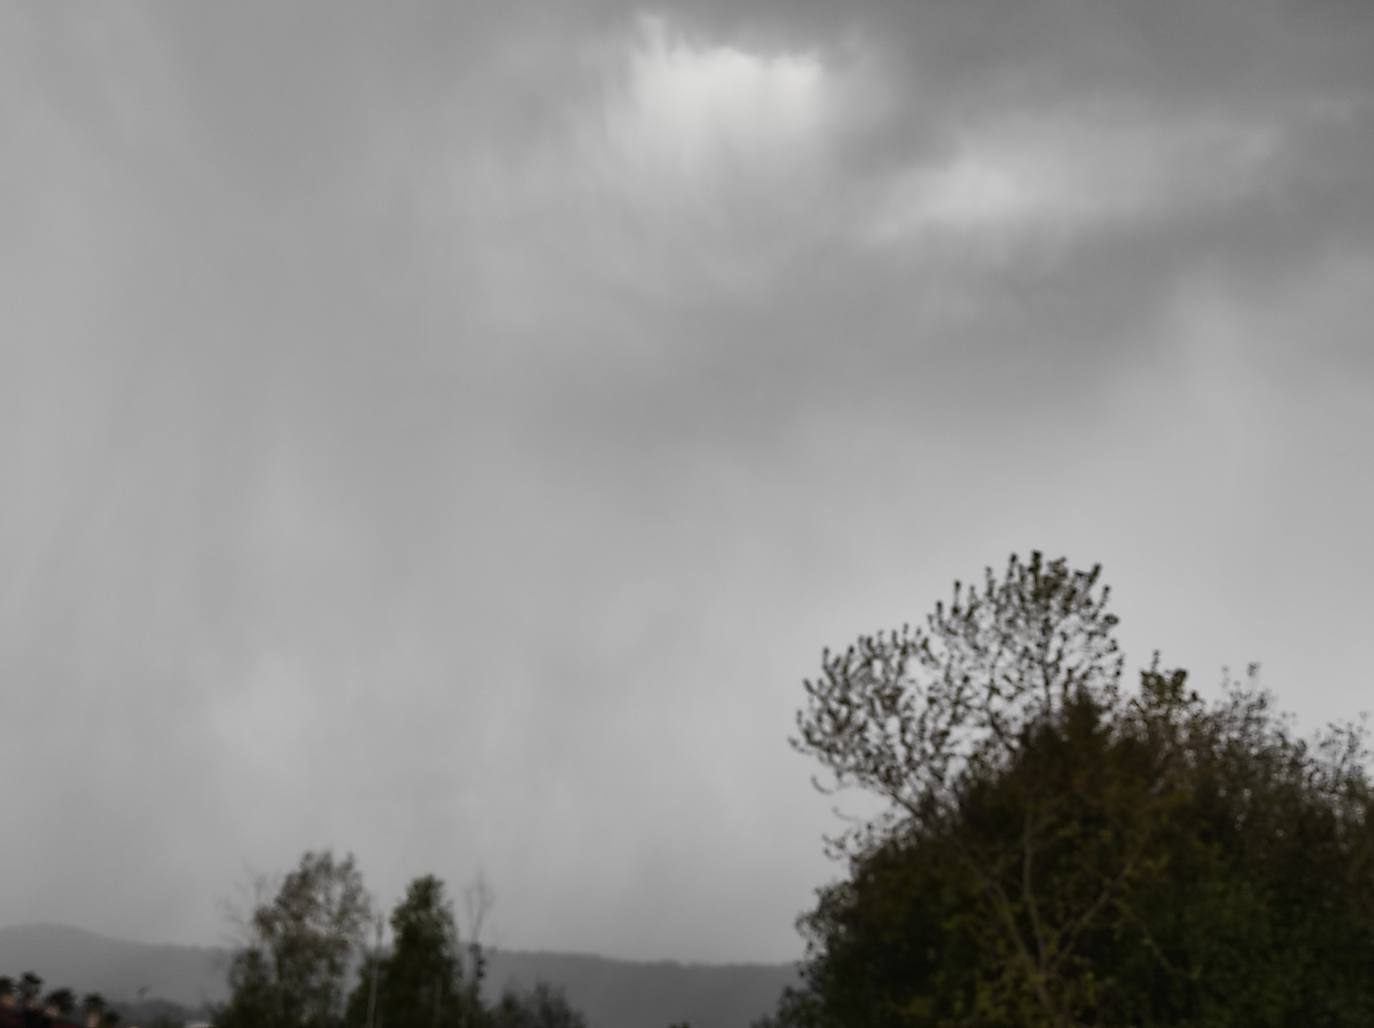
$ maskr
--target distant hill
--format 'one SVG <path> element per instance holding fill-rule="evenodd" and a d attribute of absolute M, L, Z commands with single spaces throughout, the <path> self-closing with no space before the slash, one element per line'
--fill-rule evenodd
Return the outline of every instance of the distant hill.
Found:
<path fill-rule="evenodd" d="M 796 981 L 796 969 L 789 964 L 715 965 L 633 962 L 577 954 L 500 951 L 491 954 L 488 981 L 493 994 L 509 984 L 526 988 L 539 979 L 564 988 L 571 1003 L 587 1016 L 591 1028 L 662 1028 L 686 1020 L 696 1028 L 743 1028 L 773 1009 L 783 987 Z M 153 945 L 111 938 L 68 926 L 27 925 L 0 928 L 0 973 L 14 975 L 30 969 L 42 975 L 49 986 L 69 985 L 80 992 L 99 991 L 113 1000 L 133 1000 L 140 992 L 194 1009 L 225 999 L 228 952 L 220 948 Z"/>
<path fill-rule="evenodd" d="M 117 939 L 66 926 L 43 924 L 0 928 L 0 973 L 16 976 L 30 969 L 41 975 L 49 988 L 68 984 L 80 994 L 96 991 L 111 999 L 133 1000 L 143 988 L 147 994 L 195 1008 L 224 997 L 227 953 L 220 949 L 147 944 Z"/>
<path fill-rule="evenodd" d="M 794 965 L 687 965 L 676 963 L 641 963 L 578 955 L 553 953 L 497 952 L 491 958 L 490 982 L 498 989 L 509 983 L 526 988 L 541 979 L 564 987 L 571 1003 L 586 1015 L 591 1028 L 665 1028 L 685 1020 L 695 1028 L 744 1028 L 774 1009 L 784 987 L 798 981 Z"/>

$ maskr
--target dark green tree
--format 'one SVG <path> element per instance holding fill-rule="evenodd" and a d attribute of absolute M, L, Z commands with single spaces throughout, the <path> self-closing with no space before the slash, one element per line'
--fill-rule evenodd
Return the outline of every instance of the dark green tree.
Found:
<path fill-rule="evenodd" d="M 1045 562 L 1037 552 L 1025 564 L 1014 556 L 1000 580 L 988 568 L 981 590 L 956 583 L 951 605 L 938 604 L 923 626 L 860 639 L 843 653 L 822 655 L 822 676 L 805 684 L 808 706 L 799 713 L 796 748 L 819 759 L 840 786 L 858 785 L 876 793 L 889 802 L 883 814 L 834 841 L 835 850 L 857 857 L 902 832 L 945 842 L 944 856 L 978 883 L 977 895 L 988 930 L 982 944 L 998 954 L 999 979 L 983 982 L 979 1005 L 1028 1013 L 1034 1007 L 1053 1025 L 1061 1024 L 1090 982 L 1075 973 L 1074 950 L 1086 925 L 1099 916 L 1126 879 L 1138 872 L 1144 824 L 1108 836 L 1109 855 L 1084 850 L 1084 882 L 1094 885 L 1052 898 L 1043 895 L 1045 876 L 1034 874 L 1038 854 L 1074 827 L 1057 788 L 1029 773 L 1020 776 L 1015 838 L 990 841 L 949 830 L 959 819 L 969 788 L 1011 769 L 1039 726 L 1081 700 L 1110 707 L 1117 704 L 1122 663 L 1112 632 L 1117 619 L 1107 611 L 1108 590 L 1099 585 L 1099 569 L 1073 571 L 1064 560 Z M 1020 861 L 1027 874 L 1009 886 L 1003 871 Z"/>
<path fill-rule="evenodd" d="M 1329 732 L 1315 748 L 1296 740 L 1260 691 L 1233 686 L 1224 702 L 1210 709 L 1188 690 L 1182 673 L 1145 672 L 1137 695 L 1123 696 L 1110 616 L 1096 570 L 1079 573 L 1035 555 L 975 592 L 957 587 L 950 608 L 938 604 L 925 629 L 864 638 L 843 654 L 823 656 L 823 678 L 809 683 L 797 746 L 821 759 L 840 783 L 862 785 L 890 800 L 886 813 L 835 842 L 850 861 L 850 878 L 822 891 L 818 908 L 802 921 L 810 952 L 803 986 L 790 992 L 769 1024 L 813 1028 L 901 1025 L 1037 1026 L 1120 1025 L 1355 1025 L 1372 1023 L 1371 989 L 1354 969 L 1374 958 L 1374 829 L 1362 736 L 1351 728 Z"/>
<path fill-rule="evenodd" d="M 330 1028 L 342 1015 L 349 975 L 355 968 L 371 916 L 371 903 L 352 855 L 337 861 L 329 851 L 305 853 L 296 869 L 286 875 L 273 899 L 256 907 L 248 921 L 248 938 L 232 959 L 229 971 L 230 1001 L 216 1015 L 218 1028 Z"/>
<path fill-rule="evenodd" d="M 24 1007 L 29 1007 L 37 1002 L 42 992 L 43 978 L 33 971 L 25 971 L 20 977 L 18 988 L 19 1004 Z"/>
<path fill-rule="evenodd" d="M 392 1028 L 425 1028 L 474 1025 L 480 1023 L 481 1010 L 475 989 L 465 980 L 453 912 L 442 881 L 431 874 L 411 881 L 405 896 L 390 915 L 393 945 L 389 955 L 373 954 L 366 963 L 348 1003 L 347 1023 L 358 1026 L 380 1023 Z"/>

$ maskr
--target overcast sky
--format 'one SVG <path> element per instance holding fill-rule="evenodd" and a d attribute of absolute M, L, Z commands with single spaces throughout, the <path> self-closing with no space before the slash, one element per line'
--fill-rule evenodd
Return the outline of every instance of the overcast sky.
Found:
<path fill-rule="evenodd" d="M 496 895 L 488 938 L 504 946 L 693 960 L 787 960 L 802 953 L 792 919 L 839 870 L 822 856 L 821 835 L 838 824 L 785 739 L 822 647 L 922 616 L 954 580 L 1035 548 L 1106 568 L 1132 668 L 1158 648 L 1212 694 L 1223 666 L 1262 661 L 1265 682 L 1309 727 L 1368 708 L 1374 488 L 1374 7 L 1364 0 L 702 2 L 62 4 L 34 0 L 0 7 L 0 776 L 0 924 L 55 920 L 143 940 L 216 943 L 246 870 L 284 871 L 312 846 L 355 851 L 373 891 L 390 904 L 413 874 L 437 872 L 457 888 L 483 868 Z"/>

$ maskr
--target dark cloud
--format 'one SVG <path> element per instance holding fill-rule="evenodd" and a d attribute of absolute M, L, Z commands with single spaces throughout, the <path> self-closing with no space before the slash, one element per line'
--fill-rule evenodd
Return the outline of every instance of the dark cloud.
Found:
<path fill-rule="evenodd" d="M 791 919 L 829 872 L 818 851 L 828 812 L 784 742 L 798 690 L 821 646 L 916 615 L 956 577 L 1033 545 L 1108 564 L 1134 656 L 1161 645 L 1208 676 L 1221 661 L 1269 660 L 1275 687 L 1312 721 L 1348 712 L 1359 653 L 1358 581 L 1371 562 L 1359 441 L 1370 437 L 1371 142 L 1370 17 L 1361 4 L 1203 3 L 1157 6 L 1045 3 L 574 5 L 452 6 L 16 9 L 0 25 L 0 112 L 14 158 L 0 166 L 0 477 L 0 660 L 10 737 L 0 756 L 18 839 L 0 874 L 0 904 L 13 919 L 63 919 L 146 938 L 210 939 L 244 862 L 271 871 L 321 843 L 354 848 L 384 898 L 422 870 L 461 880 L 484 863 L 497 889 L 501 942 L 681 957 L 770 958 L 798 952 Z"/>

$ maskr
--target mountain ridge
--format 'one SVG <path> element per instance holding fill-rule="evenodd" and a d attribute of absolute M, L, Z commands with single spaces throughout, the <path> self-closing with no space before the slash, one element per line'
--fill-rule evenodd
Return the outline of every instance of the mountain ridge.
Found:
<path fill-rule="evenodd" d="M 564 989 L 570 1002 L 586 1015 L 591 1028 L 652 1028 L 687 1021 L 697 1028 L 744 1028 L 774 1008 L 781 990 L 798 979 L 795 963 L 709 964 L 669 960 L 637 961 L 591 954 L 540 950 L 497 950 L 489 953 L 488 989 L 493 995 L 508 987 L 527 988 L 541 979 Z M 198 1010 L 227 998 L 225 978 L 231 951 L 228 947 L 149 943 L 120 938 L 74 926 L 43 922 L 0 927 L 0 973 L 13 974 L 34 969 L 50 986 L 69 985 L 81 992 L 99 991 L 113 1000 L 129 1000 L 140 992 Z"/>

